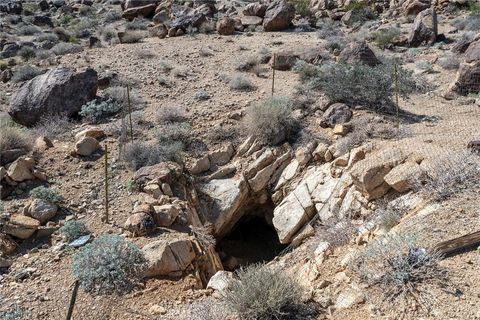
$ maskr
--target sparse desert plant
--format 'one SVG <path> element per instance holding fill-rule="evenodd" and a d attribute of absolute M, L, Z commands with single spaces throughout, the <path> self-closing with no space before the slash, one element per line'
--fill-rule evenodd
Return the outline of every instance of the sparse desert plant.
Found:
<path fill-rule="evenodd" d="M 39 75 L 43 73 L 44 72 L 40 69 L 31 65 L 24 65 L 19 67 L 14 70 L 13 75 L 11 81 L 16 82 L 21 82 L 29 80 L 34 78 Z"/>
<path fill-rule="evenodd" d="M 318 242 L 324 241 L 329 243 L 334 247 L 338 247 L 343 246 L 349 243 L 355 236 L 358 232 L 357 228 L 352 222 L 353 214 L 352 216 L 341 218 L 333 217 L 323 222 L 321 226 L 317 226 L 315 229 L 315 237 L 319 240 Z"/>
<path fill-rule="evenodd" d="M 317 28 L 319 29 L 316 34 L 319 39 L 325 39 L 330 37 L 339 36 L 343 35 L 343 34 L 340 28 L 340 24 L 330 19 L 319 19 L 317 22 Z"/>
<path fill-rule="evenodd" d="M 110 98 L 104 99 L 98 98 L 86 103 L 82 106 L 79 115 L 87 119 L 87 120 L 95 123 L 99 122 L 107 117 L 115 114 L 122 109 L 122 105 Z"/>
<path fill-rule="evenodd" d="M 34 198 L 43 200 L 53 204 L 57 204 L 61 202 L 63 199 L 58 189 L 54 187 L 52 188 L 48 188 L 44 186 L 40 186 L 33 188 L 30 192 L 30 196 Z"/>
<path fill-rule="evenodd" d="M 53 53 L 51 51 L 47 50 L 37 50 L 35 53 L 35 58 L 39 60 L 46 60 L 52 57 L 53 57 Z"/>
<path fill-rule="evenodd" d="M 75 254 L 73 264 L 73 272 L 76 279 L 79 280 L 81 286 L 88 292 L 101 294 L 114 292 L 119 293 L 124 293 L 129 292 L 135 288 L 141 280 L 142 274 L 146 267 L 146 260 L 141 250 L 134 244 L 117 235 L 102 235 L 91 243 L 82 248 Z"/>
<path fill-rule="evenodd" d="M 186 116 L 185 113 L 184 109 L 178 106 L 172 105 L 165 105 L 167 106 L 163 106 L 156 111 L 156 121 L 160 124 L 169 123 L 180 122 L 184 121 Z"/>
<path fill-rule="evenodd" d="M 180 78 L 186 78 L 190 73 L 190 69 L 186 68 L 188 67 L 176 66 L 178 67 L 173 68 L 172 73 L 175 77 Z"/>
<path fill-rule="evenodd" d="M 110 10 L 104 15 L 103 20 L 106 23 L 111 23 L 119 20 L 122 19 L 122 15 L 121 12 L 117 11 Z"/>
<path fill-rule="evenodd" d="M 210 99 L 210 95 L 207 91 L 203 89 L 199 89 L 195 94 L 195 99 L 200 100 L 208 100 Z"/>
<path fill-rule="evenodd" d="M 285 140 L 293 129 L 294 121 L 291 114 L 293 108 L 291 100 L 285 97 L 271 97 L 260 103 L 256 104 L 249 108 L 246 119 L 246 125 L 248 132 L 255 136 L 263 142 L 271 145 L 275 145 Z"/>
<path fill-rule="evenodd" d="M 310 9 L 310 1 L 306 0 L 293 0 L 292 3 L 293 4 L 295 8 L 295 12 L 303 17 L 308 17 L 312 16 L 312 12 Z"/>
<path fill-rule="evenodd" d="M 302 65 L 296 67 L 297 72 L 302 72 L 304 68 L 308 67 L 310 78 L 305 79 L 303 82 L 307 89 L 314 89 L 324 92 L 332 101 L 355 105 L 363 105 L 374 110 L 392 111 L 394 108 L 391 98 L 395 90 L 395 81 L 394 62 L 386 61 L 383 63 L 372 67 L 362 63 L 346 64 L 326 63 L 318 67 L 316 74 L 309 65 Z M 398 91 L 401 97 L 408 98 L 409 95 L 421 89 L 419 84 L 413 76 L 413 72 L 398 66 L 396 75 L 398 80 Z"/>
<path fill-rule="evenodd" d="M 147 30 L 148 26 L 148 21 L 145 19 L 139 19 L 137 18 L 132 21 L 130 21 L 125 24 L 125 29 L 128 30 Z"/>
<path fill-rule="evenodd" d="M 52 33 L 40 33 L 40 34 L 36 36 L 35 41 L 40 42 L 46 42 L 57 43 L 59 40 L 58 36 L 56 34 Z"/>
<path fill-rule="evenodd" d="M 156 132 L 156 136 L 158 141 L 162 143 L 167 143 L 177 141 L 186 141 L 189 137 L 191 129 L 190 123 L 182 122 L 178 122 L 174 123 L 167 123 L 159 126 Z"/>
<path fill-rule="evenodd" d="M 460 64 L 460 62 L 458 58 L 454 55 L 446 55 L 446 56 L 439 58 L 437 62 L 443 69 L 448 70 L 456 70 L 459 68 Z"/>
<path fill-rule="evenodd" d="M 215 55 L 214 54 L 213 50 L 210 47 L 206 46 L 202 46 L 199 51 L 199 55 L 203 57 L 207 57 Z"/>
<path fill-rule="evenodd" d="M 130 44 L 133 43 L 137 43 L 144 39 L 148 35 L 143 31 L 127 31 L 121 38 L 121 42 L 124 43 Z"/>
<path fill-rule="evenodd" d="M 343 50 L 346 47 L 347 43 L 345 39 L 345 38 L 337 36 L 326 37 L 324 44 L 323 43 L 324 48 L 330 52 L 339 52 Z"/>
<path fill-rule="evenodd" d="M 383 49 L 388 48 L 393 45 L 395 39 L 399 36 L 400 36 L 401 32 L 398 28 L 392 27 L 388 28 L 379 30 L 374 33 L 374 42 L 378 47 Z"/>
<path fill-rule="evenodd" d="M 81 52 L 83 50 L 82 46 L 72 43 L 61 42 L 57 44 L 50 50 L 58 56 L 75 53 Z"/>
<path fill-rule="evenodd" d="M 240 71 L 251 71 L 254 67 L 258 65 L 260 61 L 259 61 L 258 57 L 251 55 L 250 56 L 244 57 L 239 58 L 235 63 L 235 70 Z"/>
<path fill-rule="evenodd" d="M 238 91 L 251 91 L 255 89 L 255 87 L 251 81 L 248 77 L 240 73 L 235 73 L 231 78 L 229 82 L 229 85 L 231 89 Z"/>
<path fill-rule="evenodd" d="M 467 8 L 470 13 L 470 14 L 475 15 L 480 15 L 480 4 L 475 0 L 469 0 L 467 3 Z"/>
<path fill-rule="evenodd" d="M 348 11 L 353 10 L 361 10 L 367 8 L 368 6 L 367 2 L 359 1 L 350 1 L 345 7 L 344 5 L 344 10 Z"/>
<path fill-rule="evenodd" d="M 447 271 L 438 264 L 441 258 L 437 253 L 428 251 L 418 246 L 412 237 L 396 234 L 388 234 L 369 243 L 355 258 L 352 264 L 352 269 L 361 280 L 367 283 L 378 292 L 380 307 L 384 309 L 398 308 L 402 314 L 421 312 L 429 314 L 432 301 L 435 297 L 430 290 L 448 285 Z"/>
<path fill-rule="evenodd" d="M 35 51 L 36 51 L 33 47 L 27 46 L 23 46 L 18 52 L 18 56 L 19 56 L 25 61 L 27 61 L 33 58 L 35 58 Z"/>
<path fill-rule="evenodd" d="M 52 115 L 41 118 L 35 125 L 33 130 L 37 136 L 44 136 L 50 139 L 58 138 L 64 136 L 67 132 L 69 133 L 73 126 L 73 124 L 68 116 L 59 114 L 55 115 Z"/>
<path fill-rule="evenodd" d="M 58 232 L 63 236 L 64 236 L 67 241 L 72 241 L 82 236 L 89 234 L 89 231 L 85 225 L 86 224 L 82 221 L 78 220 L 69 220 L 60 228 L 59 228 Z"/>
<path fill-rule="evenodd" d="M 433 71 L 433 66 L 431 62 L 424 60 L 420 60 L 415 63 L 415 65 L 416 67 L 424 72 L 428 73 L 432 73 L 434 70 Z"/>
<path fill-rule="evenodd" d="M 75 20 L 70 23 L 71 26 L 70 29 L 75 37 L 80 38 L 85 38 L 91 35 L 92 33 L 92 29 L 93 29 L 98 25 L 97 21 L 91 18 L 86 17 L 82 17 L 80 18 Z"/>
<path fill-rule="evenodd" d="M 212 297 L 208 297 L 207 299 L 198 300 L 188 305 L 186 310 L 181 311 L 179 317 L 180 320 L 216 320 L 225 318 L 225 312 L 226 304 Z"/>
<path fill-rule="evenodd" d="M 155 57 L 157 57 L 156 56 L 155 52 L 149 49 L 138 49 L 136 53 L 137 57 L 141 59 L 151 59 Z"/>
<path fill-rule="evenodd" d="M 216 25 L 215 21 L 211 20 L 207 20 L 201 24 L 199 28 L 199 32 L 201 33 L 208 34 L 214 32 L 216 29 Z"/>
<path fill-rule="evenodd" d="M 111 42 L 115 39 L 118 39 L 117 34 L 118 33 L 116 29 L 112 27 L 103 27 L 100 31 L 101 36 L 104 41 L 107 42 Z"/>
<path fill-rule="evenodd" d="M 120 85 L 115 85 L 108 88 L 104 91 L 105 98 L 112 100 L 121 106 L 126 106 L 128 103 L 127 94 L 127 90 L 125 86 L 118 84 Z M 130 101 L 132 109 L 136 109 L 143 106 L 144 102 L 139 92 L 136 88 L 132 88 L 132 83 L 127 83 L 130 87 L 129 98 L 130 96 Z"/>
<path fill-rule="evenodd" d="M 16 308 L 13 310 L 0 311 L 0 319 L 3 320 L 20 320 L 24 319 L 24 311 L 18 308 Z"/>
<path fill-rule="evenodd" d="M 2 116 L 0 119 L 0 132 L 1 130 L 0 139 L 0 151 L 15 149 L 23 149 L 27 151 L 31 150 L 33 142 L 32 136 L 27 129 L 21 127 L 16 125 L 8 116 Z"/>
<path fill-rule="evenodd" d="M 473 14 L 465 18 L 461 17 L 457 18 L 452 21 L 452 25 L 459 30 L 474 31 L 478 30 L 480 27 L 480 14 Z"/>
<path fill-rule="evenodd" d="M 174 68 L 171 62 L 166 60 L 161 60 L 157 62 L 159 72 L 164 73 L 168 73 Z"/>
<path fill-rule="evenodd" d="M 278 270 L 269 269 L 265 266 L 260 264 L 255 264 L 249 266 L 240 268 L 236 273 L 238 280 L 234 280 L 230 282 L 225 292 L 225 301 L 229 307 L 236 311 L 243 319 L 250 320 L 258 320 L 283 319 L 288 317 L 297 306 L 301 304 L 301 296 L 302 292 L 301 288 L 295 281 Z"/>
<path fill-rule="evenodd" d="M 36 26 L 32 25 L 21 25 L 17 30 L 17 35 L 25 36 L 29 35 L 33 35 L 41 32 L 41 29 Z"/>
<path fill-rule="evenodd" d="M 480 167 L 478 163 L 478 156 L 466 151 L 440 156 L 429 164 L 425 164 L 427 174 L 415 180 L 415 189 L 435 201 L 442 201 L 456 194 L 469 189 L 480 181 Z"/>

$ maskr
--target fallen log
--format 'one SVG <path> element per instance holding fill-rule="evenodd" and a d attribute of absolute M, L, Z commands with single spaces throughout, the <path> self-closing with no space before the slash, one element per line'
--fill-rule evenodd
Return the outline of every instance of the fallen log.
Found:
<path fill-rule="evenodd" d="M 433 249 L 436 252 L 445 257 L 455 255 L 468 249 L 473 248 L 480 245 L 480 231 L 479 231 L 449 240 L 441 242 L 435 245 Z"/>

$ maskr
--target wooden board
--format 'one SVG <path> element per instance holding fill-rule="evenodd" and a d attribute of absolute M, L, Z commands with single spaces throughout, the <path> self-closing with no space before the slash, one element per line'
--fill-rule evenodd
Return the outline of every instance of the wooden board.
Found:
<path fill-rule="evenodd" d="M 434 248 L 435 251 L 446 257 L 454 255 L 463 251 L 470 248 L 476 249 L 476 247 L 480 246 L 480 231 L 478 231 L 473 233 L 465 235 L 461 237 L 445 241 L 437 244 Z"/>

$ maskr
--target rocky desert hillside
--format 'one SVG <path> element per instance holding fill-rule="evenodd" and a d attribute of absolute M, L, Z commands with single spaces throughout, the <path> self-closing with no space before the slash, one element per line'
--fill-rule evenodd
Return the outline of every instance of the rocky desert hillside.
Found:
<path fill-rule="evenodd" d="M 0 13 L 0 319 L 179 319 L 183 320 L 358 319 L 480 319 L 480 3 L 476 0 L 217 0 L 1 0 Z"/>

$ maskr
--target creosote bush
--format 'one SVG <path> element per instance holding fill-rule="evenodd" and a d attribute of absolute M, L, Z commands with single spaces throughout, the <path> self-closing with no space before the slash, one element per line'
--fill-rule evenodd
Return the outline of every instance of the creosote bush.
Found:
<path fill-rule="evenodd" d="M 30 196 L 37 199 L 41 199 L 53 204 L 57 204 L 63 200 L 63 198 L 60 194 L 59 190 L 58 189 L 54 187 L 53 188 L 49 188 L 42 186 L 40 186 L 35 188 L 30 191 Z"/>
<path fill-rule="evenodd" d="M 65 237 L 67 241 L 72 241 L 82 236 L 89 234 L 89 232 L 87 228 L 86 227 L 84 222 L 79 220 L 70 220 L 65 223 L 58 231 L 61 235 Z"/>
<path fill-rule="evenodd" d="M 381 29 L 377 31 L 373 34 L 374 38 L 374 41 L 377 46 L 383 49 L 390 47 L 398 36 L 400 36 L 401 32 L 398 28 L 391 27 L 386 29 Z"/>
<path fill-rule="evenodd" d="M 395 75 L 393 62 L 387 61 L 376 66 L 372 67 L 362 63 L 346 64 L 327 63 L 321 66 L 312 66 L 300 60 L 296 65 L 294 69 L 302 75 L 303 84 L 307 89 L 323 91 L 332 101 L 341 102 L 352 105 L 362 105 L 374 110 L 384 110 L 391 111 L 395 109 L 391 99 L 395 91 Z M 415 80 L 412 72 L 405 69 L 397 65 L 398 87 L 398 91 L 401 97 L 407 98 L 412 93 L 421 89 L 420 85 Z"/>
<path fill-rule="evenodd" d="M 71 43 L 61 42 L 57 44 L 50 50 L 54 53 L 54 54 L 58 56 L 80 52 L 84 49 L 79 45 Z"/>
<path fill-rule="evenodd" d="M 255 89 L 255 88 L 250 79 L 244 75 L 240 73 L 235 73 L 231 78 L 229 82 L 229 85 L 231 89 L 239 91 L 251 91 Z"/>
<path fill-rule="evenodd" d="M 238 279 L 231 281 L 225 293 L 225 302 L 244 319 L 249 320 L 254 320 L 287 319 L 295 307 L 301 304 L 301 297 L 302 291 L 300 286 L 292 279 L 281 273 L 280 271 L 268 269 L 263 265 L 259 264 L 256 264 L 241 268 L 236 272 Z"/>
<path fill-rule="evenodd" d="M 275 145 L 283 141 L 288 137 L 294 126 L 294 121 L 291 115 L 293 109 L 291 99 L 284 97 L 271 97 L 261 103 L 256 104 L 249 108 L 246 119 L 246 126 L 248 131 L 263 142 L 271 145 Z"/>
<path fill-rule="evenodd" d="M 418 246 L 412 237 L 403 235 L 391 234 L 377 239 L 372 242 L 356 256 L 352 264 L 352 269 L 360 279 L 378 291 L 380 307 L 385 309 L 398 308 L 403 314 L 421 312 L 428 314 L 434 297 L 431 290 L 448 284 L 447 271 L 438 264 L 442 257 L 434 252 L 430 252 Z"/>
<path fill-rule="evenodd" d="M 88 292 L 102 294 L 115 292 L 120 294 L 129 292 L 135 288 L 142 278 L 142 273 L 146 267 L 146 260 L 141 250 L 134 244 L 117 235 L 102 235 L 91 243 L 82 248 L 75 254 L 73 264 L 73 272 L 76 279 L 79 280 L 81 287 Z"/>

